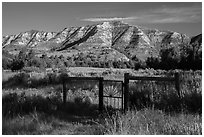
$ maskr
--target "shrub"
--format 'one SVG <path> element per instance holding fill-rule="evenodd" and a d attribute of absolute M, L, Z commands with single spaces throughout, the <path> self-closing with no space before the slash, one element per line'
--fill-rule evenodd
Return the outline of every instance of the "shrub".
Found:
<path fill-rule="evenodd" d="M 53 99 L 47 99 L 39 95 L 26 96 L 25 93 L 18 94 L 16 93 L 9 93 L 11 94 L 4 95 L 2 98 L 2 112 L 4 116 L 15 116 L 19 114 L 29 114 L 29 113 L 34 111 L 47 112 L 51 112 L 52 110 Z M 59 101 L 58 104 L 60 103 Z"/>
<path fill-rule="evenodd" d="M 90 106 L 93 102 L 92 98 L 88 96 L 84 97 L 82 101 L 86 106 Z"/>
<path fill-rule="evenodd" d="M 24 66 L 24 62 L 21 60 L 14 60 L 11 64 L 11 69 L 12 71 L 21 70 Z"/>
<path fill-rule="evenodd" d="M 76 97 L 74 100 L 75 103 L 79 105 L 81 105 L 83 101 L 82 102 L 83 98 L 81 97 Z"/>
<path fill-rule="evenodd" d="M 107 116 L 103 117 L 103 121 L 99 124 L 104 133 L 104 134 L 109 135 L 201 135 L 202 133 L 202 118 L 198 115 L 183 114 L 169 115 L 166 114 L 160 110 L 148 109 L 147 110 L 146 108 L 139 111 L 128 111 L 128 112 L 124 114 L 118 113 L 111 115 L 107 114 Z"/>
<path fill-rule="evenodd" d="M 187 94 L 183 97 L 182 102 L 184 106 L 183 106 L 185 110 L 187 110 L 191 112 L 196 113 L 202 114 L 202 94 L 199 94 L 195 92 L 189 94 Z"/>
<path fill-rule="evenodd" d="M 48 81 L 49 84 L 53 84 L 57 82 L 57 74 L 55 73 L 48 73 L 46 77 L 47 77 Z"/>
<path fill-rule="evenodd" d="M 11 67 L 12 61 L 8 58 L 2 57 L 2 65 L 3 69 L 10 69 Z"/>

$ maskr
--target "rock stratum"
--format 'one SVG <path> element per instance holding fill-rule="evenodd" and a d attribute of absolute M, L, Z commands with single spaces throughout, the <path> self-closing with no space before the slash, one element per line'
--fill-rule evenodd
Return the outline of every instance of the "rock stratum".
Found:
<path fill-rule="evenodd" d="M 102 60 L 125 60 L 127 61 L 135 56 L 141 60 L 146 60 L 148 57 L 153 56 L 158 57 L 161 49 L 171 47 L 178 48 L 178 49 L 182 48 L 182 45 L 186 45 L 192 43 L 196 41 L 200 43 L 202 42 L 202 34 L 194 37 L 190 37 L 186 35 L 177 32 L 169 31 L 164 31 L 137 26 L 133 26 L 117 21 L 112 22 L 105 22 L 97 24 L 80 27 L 70 27 L 66 28 L 61 31 L 57 32 L 48 32 L 33 30 L 24 32 L 14 35 L 3 36 L 2 43 L 2 48 L 12 54 L 17 54 L 22 48 L 31 49 L 35 50 L 39 55 L 45 53 L 49 55 L 58 55 L 73 56 L 79 53 L 83 53 L 88 55 L 93 54 L 97 55 Z"/>

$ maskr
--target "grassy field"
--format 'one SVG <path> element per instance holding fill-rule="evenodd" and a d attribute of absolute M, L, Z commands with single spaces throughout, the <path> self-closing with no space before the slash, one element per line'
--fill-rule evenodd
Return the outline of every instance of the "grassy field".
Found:
<path fill-rule="evenodd" d="M 147 84 L 140 82 L 130 84 L 130 103 L 135 106 L 125 114 L 121 113 L 118 111 L 105 111 L 101 114 L 98 110 L 98 89 L 97 82 L 89 82 L 85 81 L 77 82 L 68 82 L 67 85 L 69 87 L 67 91 L 67 102 L 64 106 L 62 102 L 62 85 L 59 81 L 59 75 L 55 73 L 54 74 L 48 73 L 21 73 L 5 72 L 4 70 L 2 77 L 3 84 L 2 95 L 2 133 L 15 135 L 18 134 L 45 134 L 94 135 L 115 135 L 119 134 L 146 135 L 198 135 L 202 135 L 202 93 L 201 80 L 202 76 L 200 72 L 190 72 L 180 73 L 182 77 L 182 81 L 183 105 L 178 105 L 176 94 L 169 94 L 169 92 L 173 90 L 167 86 L 166 92 L 161 92 L 160 87 L 165 83 L 157 83 Z M 68 75 L 75 76 L 102 76 L 106 78 L 118 79 L 122 78 L 123 74 L 127 72 L 136 75 L 172 75 L 172 72 L 140 70 L 138 71 L 114 69 L 78 68 L 69 68 Z M 157 102 L 152 105 L 152 100 L 147 100 L 145 93 L 152 91 L 151 85 L 159 94 L 155 96 Z M 119 89 L 110 88 L 110 85 L 104 85 L 108 93 Z"/>
<path fill-rule="evenodd" d="M 15 117 L 11 118 L 7 118 L 3 117 L 2 125 L 3 129 L 3 134 L 11 134 L 9 135 L 18 134 L 24 134 L 31 135 L 38 134 L 61 135 L 65 134 L 70 135 L 128 135 L 202 135 L 202 118 L 200 115 L 182 114 L 168 115 L 161 111 L 148 109 L 137 111 L 130 111 L 126 114 L 122 114 L 118 113 L 114 115 L 108 116 L 104 114 L 104 116 L 98 116 L 96 119 L 92 116 L 81 116 L 73 115 L 63 112 L 57 114 L 50 114 L 37 112 L 33 112 L 27 115 L 19 115 Z"/>
<path fill-rule="evenodd" d="M 202 135 L 202 117 L 200 114 L 194 113 L 178 112 L 180 113 L 167 113 L 164 111 L 151 108 L 145 108 L 138 110 L 129 111 L 125 114 L 119 113 L 121 112 L 111 113 L 105 112 L 102 114 L 97 111 L 97 105 L 91 104 L 87 102 L 80 102 L 76 99 L 78 95 L 75 95 L 75 99 L 69 100 L 65 106 L 59 106 L 63 104 L 60 99 L 56 98 L 57 95 L 52 93 L 48 87 L 43 89 L 19 89 L 14 91 L 10 90 L 8 91 L 4 90 L 3 101 L 3 115 L 2 128 L 3 134 L 59 134 L 76 134 L 99 135 L 103 134 L 112 135 L 120 134 L 145 135 L 187 135 L 196 134 Z M 12 97 L 12 101 L 10 100 Z"/>

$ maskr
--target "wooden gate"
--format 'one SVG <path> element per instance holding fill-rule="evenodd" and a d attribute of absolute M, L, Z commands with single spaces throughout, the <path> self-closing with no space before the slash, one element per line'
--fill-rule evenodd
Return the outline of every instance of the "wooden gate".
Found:
<path fill-rule="evenodd" d="M 99 96 L 99 98 L 103 98 L 103 105 L 106 110 L 123 110 L 124 108 L 124 92 L 123 88 L 124 86 L 123 81 L 115 80 L 104 80 L 103 83 L 103 95 L 101 96 Z"/>

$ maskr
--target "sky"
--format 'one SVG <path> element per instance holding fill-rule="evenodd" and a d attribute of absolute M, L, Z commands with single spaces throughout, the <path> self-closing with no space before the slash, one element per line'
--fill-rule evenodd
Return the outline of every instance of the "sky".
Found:
<path fill-rule="evenodd" d="M 2 35 L 14 35 L 23 32 L 31 30 L 35 30 L 51 32 L 57 32 L 67 27 L 76 26 L 84 26 L 90 24 L 94 24 L 105 21 L 122 21 L 131 25 L 141 26 L 149 28 L 155 28 L 161 30 L 169 30 L 178 32 L 186 34 L 189 36 L 193 36 L 202 33 L 202 2 L 162 2 L 143 2 L 106 2 L 102 3 L 96 2 L 54 2 L 16 2 L 2 2 Z"/>

